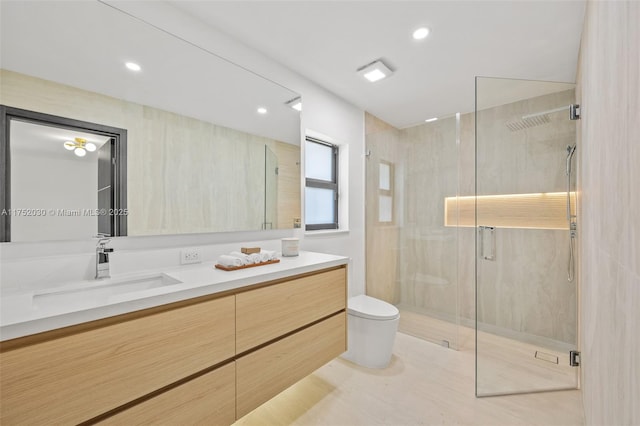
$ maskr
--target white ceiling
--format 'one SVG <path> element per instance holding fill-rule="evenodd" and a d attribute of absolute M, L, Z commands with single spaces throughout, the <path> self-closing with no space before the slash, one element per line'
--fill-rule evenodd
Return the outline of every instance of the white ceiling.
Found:
<path fill-rule="evenodd" d="M 173 0 L 173 5 L 212 26 L 234 37 L 369 112 L 400 128 L 418 124 L 427 118 L 474 111 L 474 76 L 484 76 L 574 82 L 585 6 L 584 0 L 564 1 L 233 1 L 205 1 Z M 393 77 L 371 84 L 355 72 L 358 67 L 383 57 L 396 71 Z M 414 41 L 410 34 L 419 26 L 427 26 L 433 31 L 425 41 Z"/>

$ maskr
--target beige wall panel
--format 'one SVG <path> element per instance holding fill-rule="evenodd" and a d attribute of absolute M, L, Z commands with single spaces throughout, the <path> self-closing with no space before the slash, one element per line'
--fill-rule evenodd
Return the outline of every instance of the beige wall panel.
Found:
<path fill-rule="evenodd" d="M 581 283 L 582 386 L 586 423 L 594 425 L 639 425 L 640 421 L 640 335 L 638 328 L 640 321 L 640 49 L 640 1 L 588 1 L 580 55 L 578 102 L 584 106 L 580 142 L 576 153 L 578 157 L 580 197 L 579 204 L 578 241 L 580 256 L 579 278 Z"/>
<path fill-rule="evenodd" d="M 401 161 L 403 150 L 399 137 L 399 131 L 387 123 L 368 113 L 365 113 L 366 150 L 371 153 L 366 157 L 365 216 L 366 224 L 365 248 L 366 256 L 366 293 L 371 296 L 394 304 L 399 302 L 400 294 L 398 265 L 400 253 L 400 229 L 399 224 L 403 197 L 402 184 L 399 178 L 402 171 Z M 394 221 L 390 223 L 382 223 L 378 221 L 379 207 L 379 166 L 381 162 L 392 165 L 393 202 Z"/>

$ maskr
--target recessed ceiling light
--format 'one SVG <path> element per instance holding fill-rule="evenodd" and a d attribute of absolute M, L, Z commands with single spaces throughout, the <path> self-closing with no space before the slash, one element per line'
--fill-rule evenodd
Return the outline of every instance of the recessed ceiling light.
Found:
<path fill-rule="evenodd" d="M 267 113 L 267 109 L 263 107 L 259 107 L 257 110 L 258 113 L 261 114 L 265 114 Z"/>
<path fill-rule="evenodd" d="M 416 29 L 413 33 L 413 38 L 417 40 L 421 40 L 426 38 L 428 36 L 430 32 L 429 28 L 423 27 Z"/>
<path fill-rule="evenodd" d="M 393 71 L 380 60 L 377 60 L 369 64 L 359 68 L 357 71 L 366 79 L 371 82 L 375 82 L 383 79 L 393 74 Z"/>
<path fill-rule="evenodd" d="M 436 117 L 433 118 L 427 119 L 424 121 L 428 123 L 430 122 L 433 122 L 439 119 Z"/>
<path fill-rule="evenodd" d="M 368 80 L 372 82 L 378 81 L 386 77 L 385 73 L 378 69 L 374 69 L 364 74 L 364 77 Z"/>
<path fill-rule="evenodd" d="M 141 66 L 133 62 L 126 62 L 125 65 L 129 70 L 134 71 L 141 71 Z"/>

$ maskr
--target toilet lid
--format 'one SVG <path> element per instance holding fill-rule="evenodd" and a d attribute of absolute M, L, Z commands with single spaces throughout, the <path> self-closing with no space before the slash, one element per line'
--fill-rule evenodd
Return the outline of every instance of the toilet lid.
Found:
<path fill-rule="evenodd" d="M 348 301 L 348 313 L 363 318 L 385 320 L 394 319 L 398 317 L 399 311 L 396 307 L 384 301 L 365 295 L 360 295 L 350 298 Z"/>

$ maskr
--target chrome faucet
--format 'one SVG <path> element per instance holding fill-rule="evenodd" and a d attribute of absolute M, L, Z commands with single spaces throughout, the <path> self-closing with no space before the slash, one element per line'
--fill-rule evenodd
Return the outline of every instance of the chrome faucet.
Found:
<path fill-rule="evenodd" d="M 96 249 L 96 272 L 95 279 L 110 278 L 109 253 L 111 253 L 115 250 L 112 248 L 108 248 L 107 245 L 111 240 L 107 238 L 99 239 Z"/>

